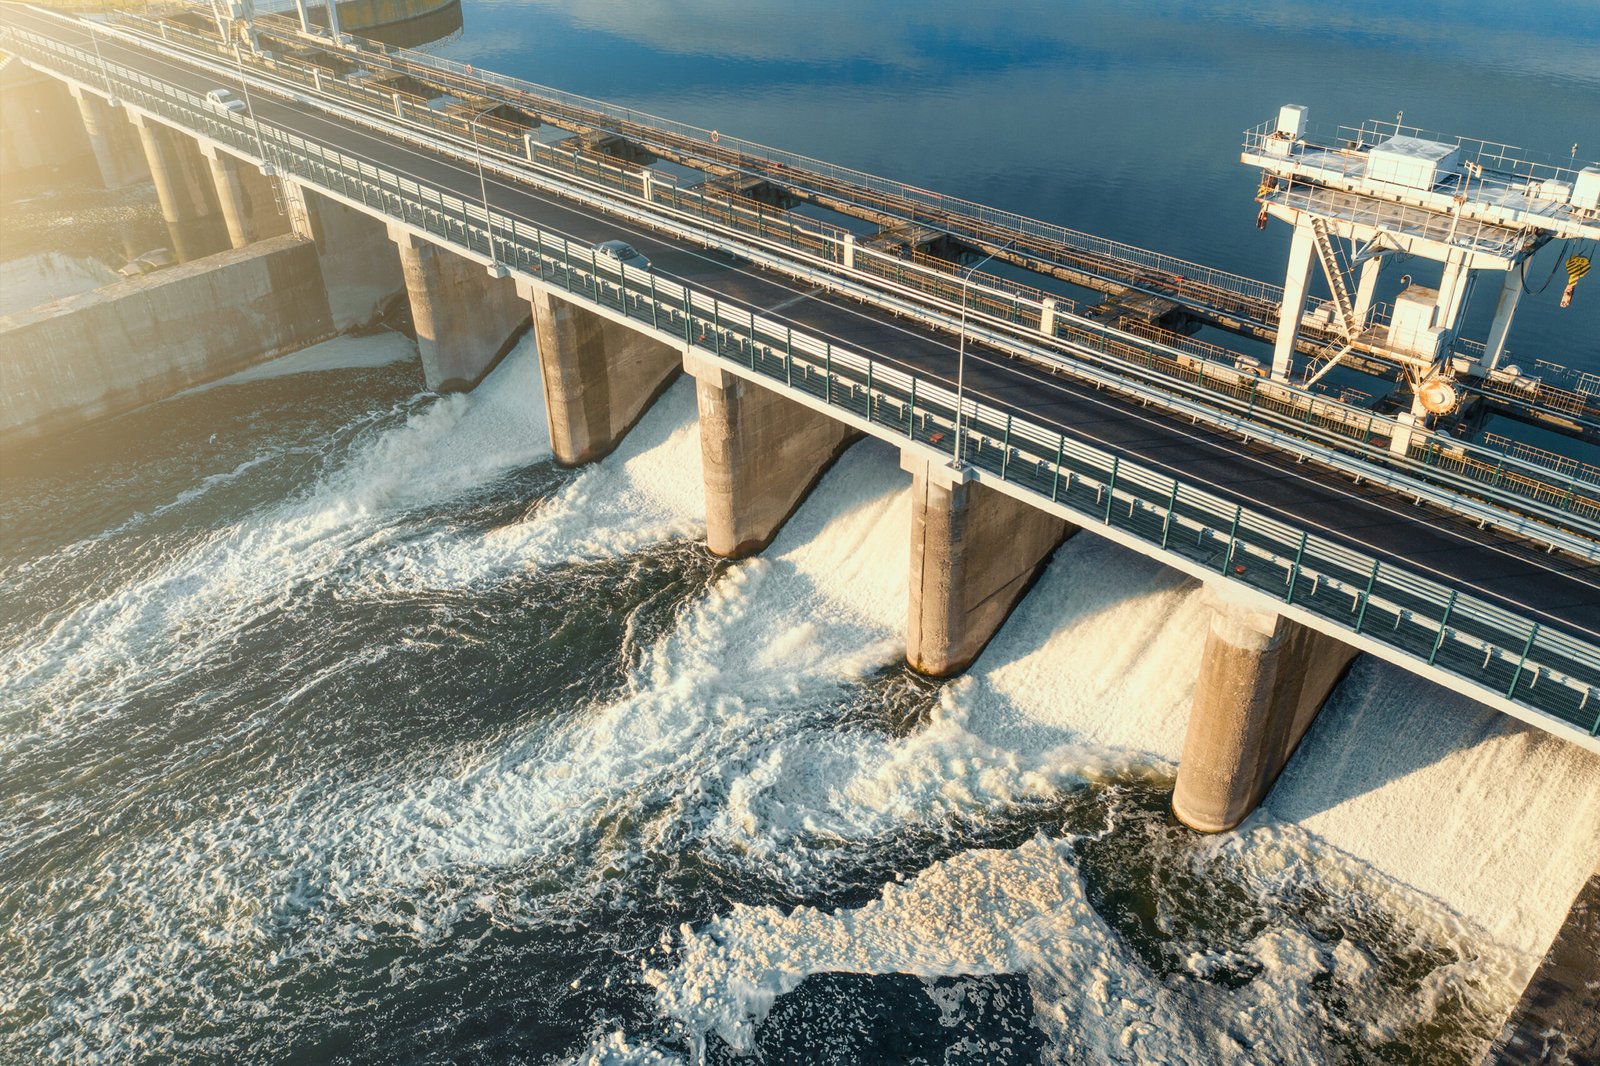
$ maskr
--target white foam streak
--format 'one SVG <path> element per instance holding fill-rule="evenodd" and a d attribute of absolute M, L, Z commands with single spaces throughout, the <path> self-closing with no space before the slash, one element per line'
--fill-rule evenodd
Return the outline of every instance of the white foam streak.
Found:
<path fill-rule="evenodd" d="M 368 335 L 341 335 L 240 371 L 226 377 L 185 390 L 177 397 L 188 397 L 223 387 L 234 386 L 295 375 L 341 369 L 372 369 L 417 360 L 418 354 L 417 343 L 399 332 L 382 332 Z"/>
<path fill-rule="evenodd" d="M 79 606 L 23 638 L 0 670 L 0 693 L 37 709 L 41 728 L 61 729 L 79 713 L 81 699 L 105 710 L 104 700 L 204 660 L 216 647 L 263 614 L 290 604 L 316 581 L 385 546 L 394 524 L 407 510 L 454 498 L 549 454 L 532 343 L 523 344 L 474 394 L 445 396 L 357 443 L 345 463 L 318 480 L 302 497 L 244 517 L 177 551 L 164 565 L 102 599 Z"/>
<path fill-rule="evenodd" d="M 1170 982 L 1152 973 L 1104 923 L 1083 890 L 1073 841 L 1039 838 L 1011 851 L 970 851 L 933 866 L 903 884 L 887 884 L 879 901 L 834 914 L 803 907 L 786 914 L 774 907 L 737 907 L 699 931 L 682 930 L 683 950 L 672 971 L 646 971 L 663 1012 L 694 1033 L 715 1032 L 737 1049 L 752 1049 L 755 1027 L 777 999 L 812 974 L 834 972 L 939 976 L 1026 973 L 1034 997 L 1035 1018 L 1059 1061 L 1153 1063 L 1247 1061 L 1320 1064 L 1328 1052 L 1307 1020 L 1319 1009 L 1312 982 L 1331 982 L 1357 1024 L 1384 1033 L 1427 1018 L 1428 1009 L 1390 1001 L 1368 979 L 1371 964 L 1356 947 L 1324 943 L 1295 925 L 1270 926 L 1228 961 L 1192 956 L 1192 969 L 1244 959 L 1260 967 L 1260 975 L 1245 988 L 1229 990 L 1201 981 Z"/>
<path fill-rule="evenodd" d="M 1524 954 L 1523 970 L 1529 969 L 1551 941 L 1577 891 L 1600 863 L 1600 757 L 1383 663 L 1363 658 L 1331 699 L 1265 805 L 1270 815 L 1292 822 L 1427 896 L 1442 900 L 1502 944 Z"/>

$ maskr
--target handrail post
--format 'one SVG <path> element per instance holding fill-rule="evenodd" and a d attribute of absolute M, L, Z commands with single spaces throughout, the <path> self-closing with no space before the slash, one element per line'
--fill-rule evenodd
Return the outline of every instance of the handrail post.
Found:
<path fill-rule="evenodd" d="M 1179 484 L 1178 480 L 1174 477 L 1172 484 L 1165 516 L 1163 522 L 1161 546 L 1164 551 L 1168 546 L 1170 528 L 1178 492 Z"/>
<path fill-rule="evenodd" d="M 1309 536 L 1309 531 L 1303 532 L 1290 574 L 1288 591 L 1285 598 L 1285 603 L 1292 603 L 1295 589 L 1301 567 L 1302 560 Z"/>
<path fill-rule="evenodd" d="M 1441 619 L 1439 630 L 1431 652 L 1427 661 L 1429 665 L 1433 665 L 1443 642 L 1449 619 L 1459 595 L 1459 590 L 1452 590 L 1451 594 L 1444 613 Z"/>
<path fill-rule="evenodd" d="M 1228 542 L 1219 570 L 1225 573 L 1229 564 L 1232 560 L 1234 546 L 1236 542 L 1237 532 L 1242 512 L 1242 504 L 1236 506 L 1236 510 L 1231 524 Z"/>
<path fill-rule="evenodd" d="M 1369 577 L 1369 581 L 1361 599 L 1361 603 L 1354 630 L 1356 634 L 1360 635 L 1370 597 L 1382 565 L 1380 560 L 1375 562 L 1373 569 Z"/>
<path fill-rule="evenodd" d="M 1103 522 L 1109 525 L 1111 516 L 1115 485 L 1120 462 L 1120 456 L 1114 456 L 1112 465 L 1106 485 L 1106 501 Z"/>
<path fill-rule="evenodd" d="M 1053 473 L 1051 492 L 1051 501 L 1055 503 L 1058 499 L 1058 490 L 1064 451 L 1064 434 L 1058 434 L 1058 448 Z"/>
<path fill-rule="evenodd" d="M 1001 479 L 1005 481 L 1008 468 L 1010 448 L 1009 444 L 1012 428 L 1014 414 L 1008 411 L 1006 426 L 1003 439 L 1002 460 L 1000 472 Z"/>
<path fill-rule="evenodd" d="M 1533 623 L 1518 663 L 1506 693 L 1508 699 L 1514 698 L 1514 693 L 1537 635 L 1540 629 L 1540 623 Z"/>

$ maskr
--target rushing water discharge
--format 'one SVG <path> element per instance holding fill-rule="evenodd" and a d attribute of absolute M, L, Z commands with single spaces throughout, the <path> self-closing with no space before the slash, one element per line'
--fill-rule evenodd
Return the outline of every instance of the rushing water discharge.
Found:
<path fill-rule="evenodd" d="M 1367 657 L 1342 681 L 1265 806 L 1234 834 L 1205 838 L 1173 825 L 1166 809 L 1207 619 L 1196 583 L 1087 534 L 1070 539 L 971 672 L 953 682 L 927 682 L 902 666 L 911 502 L 894 450 L 871 440 L 849 450 L 760 557 L 729 564 L 707 554 L 693 384 L 675 383 L 605 461 L 574 471 L 551 462 L 535 350 L 526 340 L 470 395 L 424 393 L 413 345 L 391 334 L 340 339 L 116 420 L 5 455 L 0 490 L 0 1062 L 725 1062 L 754 1049 L 768 1062 L 1471 1063 L 1500 1023 L 1600 855 L 1600 759 Z M 1287 239 L 1251 228 L 1250 177 L 1235 162 L 1236 133 L 1294 99 L 1331 121 L 1408 110 L 1408 121 L 1552 148 L 1598 131 L 1600 15 L 1561 3 L 1484 42 L 1503 5 L 1457 5 L 1424 27 L 1363 3 L 1332 21 L 1309 4 L 1205 5 L 1206 14 L 1140 18 L 1144 6 L 923 5 L 907 25 L 837 3 L 816 8 L 506 2 L 467 6 L 465 35 L 438 47 L 463 59 L 1260 276 L 1276 276 Z M 1533 299 L 1513 342 L 1598 371 L 1593 291 L 1573 319 Z"/>

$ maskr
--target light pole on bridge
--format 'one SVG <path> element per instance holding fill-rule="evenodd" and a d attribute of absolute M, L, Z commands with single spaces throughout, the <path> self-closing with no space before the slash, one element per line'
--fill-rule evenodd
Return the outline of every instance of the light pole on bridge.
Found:
<path fill-rule="evenodd" d="M 961 313 L 958 352 L 958 374 L 954 431 L 954 452 L 950 467 L 958 470 L 965 466 L 962 436 L 962 413 L 964 393 L 964 359 L 967 336 L 968 290 L 973 273 L 1015 242 L 1013 237 L 963 272 L 961 291 Z"/>
<path fill-rule="evenodd" d="M 469 128 L 474 146 L 476 163 L 480 185 L 480 193 L 483 205 L 490 260 L 490 273 L 496 277 L 503 276 L 504 269 L 498 260 L 493 241 L 492 215 L 488 198 L 482 148 L 478 135 L 477 126 L 478 121 L 501 105 L 497 102 L 477 111 L 469 120 Z"/>

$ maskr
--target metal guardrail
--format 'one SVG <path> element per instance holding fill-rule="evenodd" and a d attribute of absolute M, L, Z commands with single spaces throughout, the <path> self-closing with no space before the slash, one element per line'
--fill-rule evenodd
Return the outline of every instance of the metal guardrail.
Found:
<path fill-rule="evenodd" d="M 1537 182 L 1558 181 L 1571 185 L 1577 177 L 1577 167 L 1573 162 L 1514 146 L 1480 139 L 1440 133 L 1397 121 L 1368 119 L 1359 126 L 1312 124 L 1302 138 L 1313 147 L 1331 151 L 1366 151 L 1394 137 L 1409 137 L 1459 146 L 1463 161 L 1470 161 L 1503 178 Z M 1271 119 L 1245 131 L 1243 145 L 1247 151 L 1263 152 L 1267 143 L 1275 138 L 1278 120 Z M 1469 188 L 1468 197 L 1471 202 L 1479 202 L 1480 196 Z M 1491 197 L 1488 202 L 1498 204 L 1497 200 Z"/>
<path fill-rule="evenodd" d="M 1159 557 L 1174 557 L 1279 599 L 1286 605 L 1394 652 L 1420 672 L 1437 671 L 1462 679 L 1474 688 L 1592 736 L 1600 735 L 1600 647 L 1209 493 L 970 398 L 963 405 L 961 459 L 982 474 L 1071 513 L 1079 522 L 1111 527 Z M 265 143 L 271 162 L 314 188 L 403 222 L 470 253 L 492 258 L 588 304 L 736 366 L 778 387 L 805 394 L 887 438 L 909 440 L 947 455 L 954 455 L 954 396 L 946 389 L 657 275 L 627 267 L 601 266 L 594 251 L 498 210 L 488 219 L 482 209 L 367 160 L 262 123 L 209 112 L 199 96 L 115 64 L 96 65 L 85 52 L 31 33 L 7 30 L 10 45 L 33 61 L 90 85 L 114 76 L 123 101 L 257 158 L 258 144 Z"/>
<path fill-rule="evenodd" d="M 1403 428 L 1393 419 L 1282 383 L 1265 384 L 1228 366 L 1182 359 L 1153 330 L 1117 328 L 1079 317 L 1071 300 L 993 275 L 976 274 L 964 281 L 965 271 L 928 256 L 899 257 L 859 245 L 848 254 L 856 271 L 891 281 L 904 288 L 1019 327 L 1044 330 L 1046 299 L 1056 306 L 1046 336 L 1073 344 L 1073 356 L 1248 417 L 1268 431 L 1284 432 L 1391 466 L 1451 490 L 1482 496 L 1517 513 L 1533 504 L 1530 514 L 1563 529 L 1582 522 L 1575 532 L 1591 540 L 1600 539 L 1600 494 L 1514 456 L 1490 452 L 1422 428 Z M 267 63 L 275 74 L 296 79 L 304 87 L 473 144 L 478 149 L 582 178 L 608 189 L 842 265 L 849 230 L 720 189 L 708 196 L 704 183 L 682 188 L 674 177 L 585 149 L 574 137 L 551 145 L 529 138 L 527 128 L 487 115 L 468 115 L 437 108 L 422 97 L 365 78 L 345 80 L 331 69 L 276 57 Z M 216 39 L 158 22 L 127 17 L 121 23 L 144 23 L 164 37 L 216 56 L 230 56 Z M 1408 433 L 1412 443 L 1407 456 L 1390 455 L 1386 446 L 1398 431 Z M 1154 344 L 1128 343 L 1135 338 Z"/>

